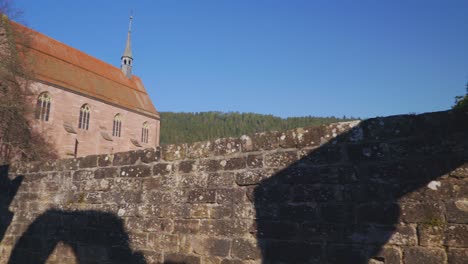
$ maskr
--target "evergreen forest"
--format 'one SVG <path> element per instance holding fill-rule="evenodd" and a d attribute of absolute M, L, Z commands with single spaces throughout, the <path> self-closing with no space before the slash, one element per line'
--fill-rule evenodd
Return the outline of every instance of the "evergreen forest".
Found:
<path fill-rule="evenodd" d="M 230 112 L 226 113 L 225 112 L 211 112 L 180 113 L 170 112 L 160 112 L 161 118 L 161 144 L 167 144 L 190 143 L 228 137 L 239 137 L 246 134 L 249 135 L 257 132 L 272 131 L 281 131 L 301 127 L 307 127 L 343 121 L 355 120 L 358 118 L 348 118 L 345 116 L 338 118 L 333 116 L 329 117 L 316 117 L 312 116 L 280 118 L 276 116 L 252 113 L 248 113 Z"/>

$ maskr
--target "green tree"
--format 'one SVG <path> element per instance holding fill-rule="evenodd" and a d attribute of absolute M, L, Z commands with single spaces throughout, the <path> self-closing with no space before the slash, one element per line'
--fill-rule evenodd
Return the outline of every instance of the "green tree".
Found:
<path fill-rule="evenodd" d="M 244 134 L 252 134 L 258 132 L 270 131 L 272 130 L 281 131 L 299 127 L 315 126 L 318 125 L 350 120 L 351 119 L 343 119 L 332 117 L 315 117 L 311 116 L 286 118 L 285 119 L 271 115 L 265 115 L 250 113 L 228 112 L 230 113 L 214 112 L 180 113 L 165 112 L 161 112 L 161 144 L 185 143 L 189 143 L 227 137 L 238 137 Z"/>

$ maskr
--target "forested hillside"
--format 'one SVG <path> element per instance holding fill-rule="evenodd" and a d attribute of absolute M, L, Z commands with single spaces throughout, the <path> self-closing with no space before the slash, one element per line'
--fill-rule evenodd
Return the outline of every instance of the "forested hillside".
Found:
<path fill-rule="evenodd" d="M 228 112 L 230 113 L 216 112 L 182 113 L 166 112 L 160 112 L 161 116 L 161 144 L 189 143 L 227 137 L 238 137 L 245 134 L 252 134 L 256 132 L 270 131 L 273 130 L 280 131 L 300 127 L 305 127 L 344 121 L 354 120 L 357 118 L 316 117 L 311 116 L 301 117 L 282 118 L 271 115 L 265 115 L 252 113 L 248 113 Z"/>

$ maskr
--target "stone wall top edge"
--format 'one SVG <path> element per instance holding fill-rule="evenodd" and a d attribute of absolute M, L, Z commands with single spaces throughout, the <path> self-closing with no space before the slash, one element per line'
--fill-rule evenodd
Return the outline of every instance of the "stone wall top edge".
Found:
<path fill-rule="evenodd" d="M 109 154 L 93 155 L 77 158 L 53 160 L 45 162 L 22 162 L 11 164 L 12 172 L 22 172 L 20 168 L 34 168 L 30 172 L 36 172 L 49 167 L 61 171 L 59 164 L 63 170 L 65 164 L 76 164 L 68 168 L 72 170 L 84 166 L 90 168 L 94 167 L 130 165 L 140 161 L 144 163 L 163 161 L 172 161 L 233 155 L 243 153 L 272 150 L 276 149 L 312 147 L 319 146 L 358 125 L 364 129 L 375 128 L 371 126 L 380 126 L 379 130 L 394 129 L 395 125 L 413 126 L 422 120 L 426 122 L 439 122 L 453 116 L 454 111 L 448 110 L 447 111 L 431 112 L 415 114 L 396 115 L 359 120 L 340 122 L 323 125 L 291 129 L 286 131 L 267 131 L 239 137 L 232 137 L 191 143 L 171 144 L 163 145 L 159 147 Z M 39 167 L 38 171 L 34 167 Z"/>

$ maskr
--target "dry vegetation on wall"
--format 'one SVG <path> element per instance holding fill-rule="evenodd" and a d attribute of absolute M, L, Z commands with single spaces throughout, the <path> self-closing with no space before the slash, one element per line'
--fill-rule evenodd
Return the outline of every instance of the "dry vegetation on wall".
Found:
<path fill-rule="evenodd" d="M 51 146 L 46 141 L 42 135 L 33 130 L 31 124 L 33 108 L 32 104 L 34 96 L 29 89 L 31 81 L 31 74 L 23 63 L 22 57 L 26 56 L 26 53 L 18 43 L 27 43 L 28 36 L 15 31 L 10 26 L 10 22 L 6 14 L 10 9 L 6 1 L 0 1 L 0 13 L 1 17 L 0 26 L 0 132 L 0 164 L 5 164 L 15 160 L 36 160 L 47 159 L 56 157 Z"/>

